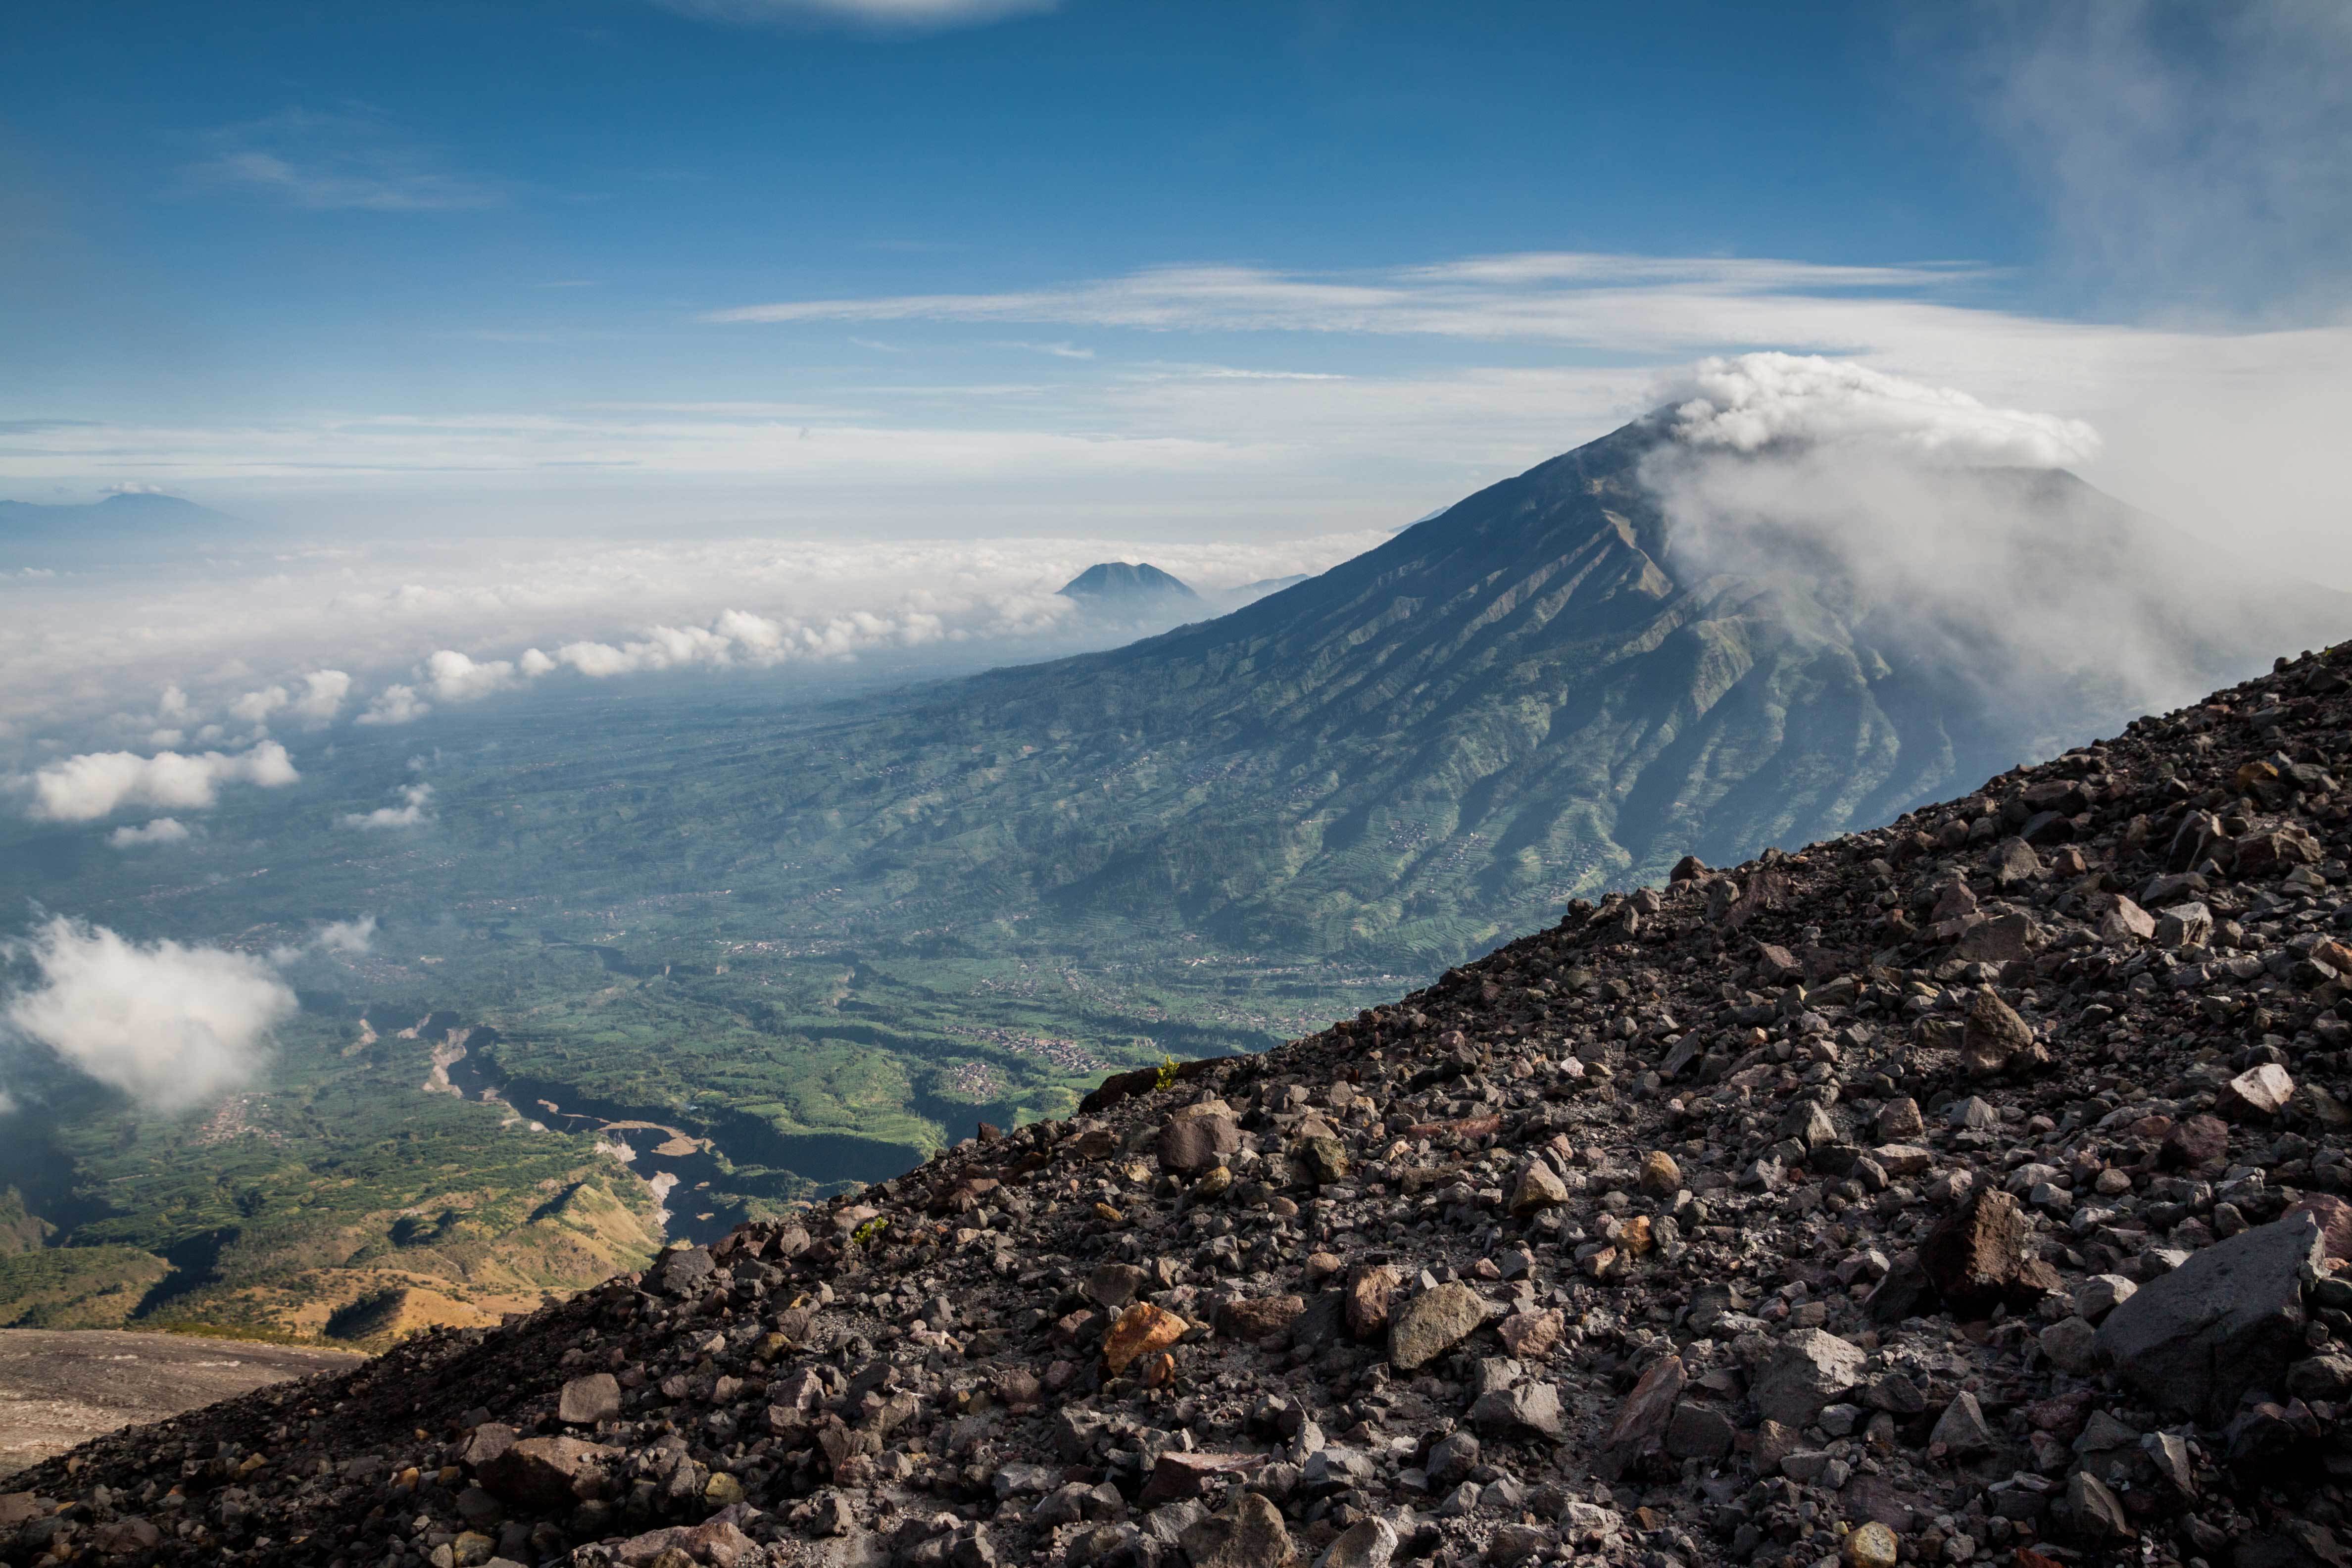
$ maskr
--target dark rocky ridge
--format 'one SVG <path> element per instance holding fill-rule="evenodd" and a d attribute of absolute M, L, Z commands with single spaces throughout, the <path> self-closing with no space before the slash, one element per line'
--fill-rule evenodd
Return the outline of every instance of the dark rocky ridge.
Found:
<path fill-rule="evenodd" d="M 284 1386 L 86 1446 L 0 1501 L 0 1558 L 250 1563 L 2341 1563 L 2352 1391 L 2352 646 L 2346 645 L 1891 826 L 1587 906 L 1396 1004 L 1268 1053 L 1110 1079 L 1074 1119 L 973 1142 L 790 1225 L 751 1227 L 497 1330 L 423 1335 L 346 1376 Z"/>

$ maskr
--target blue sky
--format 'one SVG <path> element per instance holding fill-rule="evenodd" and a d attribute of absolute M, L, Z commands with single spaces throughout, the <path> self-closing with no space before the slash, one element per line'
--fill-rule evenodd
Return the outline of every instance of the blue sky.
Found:
<path fill-rule="evenodd" d="M 26 9 L 0 64 L 0 316 L 7 338 L 0 493 L 61 500 L 148 483 L 264 517 L 631 528 L 649 514 L 798 529 L 1314 530 L 1412 514 L 1608 427 L 1702 353 L 1776 348 L 1844 355 L 2008 404 L 2091 419 L 2106 437 L 2105 481 L 2208 515 L 2216 482 L 2165 466 L 2184 430 L 2226 423 L 2292 447 L 2339 350 L 2336 265 L 2345 234 L 2343 13 L 2284 0 L 2208 7 L 2116 0 L 2055 25 L 2006 5 L 1758 5 L 965 4 L 958 0 L 614 0 L 339 6 L 234 1 Z M 2290 473 L 2285 512 L 2308 531 L 2329 501 Z M 2215 385 L 2254 378 L 2276 395 L 2215 403 Z"/>

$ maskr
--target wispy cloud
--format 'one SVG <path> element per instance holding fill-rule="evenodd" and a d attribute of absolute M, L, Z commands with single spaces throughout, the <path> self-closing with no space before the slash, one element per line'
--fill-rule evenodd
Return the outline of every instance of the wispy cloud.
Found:
<path fill-rule="evenodd" d="M 504 202 L 504 193 L 496 184 L 449 167 L 438 153 L 369 110 L 346 110 L 331 113 L 292 108 L 267 118 L 219 129 L 204 137 L 209 154 L 186 171 L 198 186 L 241 190 L 309 211 L 361 210 L 392 213 L 416 213 L 489 207 Z"/>
<path fill-rule="evenodd" d="M 656 0 L 667 8 L 690 16 L 740 25 L 804 25 L 830 23 L 884 32 L 920 32 L 986 24 L 1023 15 L 1055 10 L 1060 0 Z"/>
<path fill-rule="evenodd" d="M 1013 340 L 1006 340 L 996 342 L 997 346 L 1072 360 L 1089 361 L 1096 357 L 1095 350 L 1066 342 L 1042 342 Z"/>
<path fill-rule="evenodd" d="M 1946 53 L 1976 61 L 1990 84 L 1982 95 L 1988 123 L 2011 147 L 2032 188 L 2045 201 L 2063 257 L 2107 309 L 2245 312 L 2272 319 L 2340 308 L 2352 278 L 2352 8 L 2330 0 L 2242 0 L 2207 5 L 2113 0 L 2105 5 L 1953 8 Z M 1988 13 L 2007 25 L 1982 27 Z"/>

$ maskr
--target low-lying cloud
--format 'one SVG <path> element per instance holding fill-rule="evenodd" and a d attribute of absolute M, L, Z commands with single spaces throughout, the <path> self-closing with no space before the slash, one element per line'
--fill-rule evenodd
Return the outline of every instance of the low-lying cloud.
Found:
<path fill-rule="evenodd" d="M 295 994 L 265 960 L 248 954 L 171 942 L 135 943 L 109 929 L 59 916 L 51 918 L 29 937 L 0 947 L 10 963 L 33 972 L 29 980 L 8 996 L 0 1022 L 84 1074 L 123 1091 L 151 1109 L 169 1112 L 191 1109 L 254 1080 L 265 1064 L 273 1030 L 299 1010 Z"/>
<path fill-rule="evenodd" d="M 426 825 L 432 820 L 428 807 L 435 790 L 429 784 L 417 784 L 401 787 L 396 793 L 403 804 L 398 806 L 380 807 L 368 812 L 345 814 L 337 820 L 341 827 L 363 831 L 404 829 Z"/>
<path fill-rule="evenodd" d="M 215 805 L 223 785 L 242 783 L 263 788 L 281 787 L 299 781 L 285 747 L 274 742 L 265 742 L 236 755 L 213 751 L 193 755 L 166 751 L 145 758 L 129 751 L 81 753 L 37 770 L 24 784 L 32 796 L 26 814 L 37 820 L 68 823 L 93 821 L 129 806 L 207 811 Z"/>
<path fill-rule="evenodd" d="M 192 836 L 191 829 L 174 818 L 167 816 L 154 819 L 143 825 L 126 825 L 113 829 L 107 837 L 109 846 L 119 850 L 131 850 L 169 846 L 187 842 Z"/>

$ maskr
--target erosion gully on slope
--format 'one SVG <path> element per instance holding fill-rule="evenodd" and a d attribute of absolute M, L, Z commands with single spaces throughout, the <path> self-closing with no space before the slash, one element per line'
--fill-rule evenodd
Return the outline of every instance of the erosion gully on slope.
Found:
<path fill-rule="evenodd" d="M 426 1332 L 353 1373 L 284 1385 L 93 1443 L 27 1473 L 0 1506 L 0 1559 L 378 1564 L 1180 1565 L 1589 1563 L 2341 1564 L 2352 1390 L 2352 949 L 2346 946 L 2352 644 L 1874 831 L 1601 901 L 1402 1001 L 1271 1052 L 1112 1078 L 1072 1118 L 962 1143 L 908 1174 L 694 1248 L 495 1330 Z"/>

